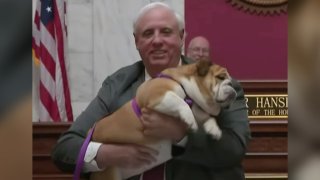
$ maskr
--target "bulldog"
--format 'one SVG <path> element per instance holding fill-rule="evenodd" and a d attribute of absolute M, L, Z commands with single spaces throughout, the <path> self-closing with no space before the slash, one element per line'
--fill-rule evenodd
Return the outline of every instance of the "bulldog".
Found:
<path fill-rule="evenodd" d="M 202 60 L 192 64 L 180 66 L 176 68 L 169 68 L 165 70 L 156 78 L 146 81 L 138 87 L 136 97 L 122 106 L 119 110 L 97 122 L 92 137 L 92 141 L 107 143 L 131 143 L 149 146 L 159 151 L 156 162 L 144 167 L 133 169 L 119 169 L 116 167 L 112 167 L 100 172 L 93 172 L 90 178 L 94 180 L 106 179 L 115 180 L 124 179 L 134 175 L 139 174 L 172 158 L 171 153 L 171 143 L 169 140 L 157 139 L 145 136 L 143 133 L 143 126 L 139 118 L 141 114 L 140 109 L 146 107 L 168 115 L 176 117 L 187 124 L 191 131 L 197 131 L 199 126 L 203 126 L 204 130 L 215 139 L 219 140 L 222 134 L 220 129 L 217 124 L 215 117 L 220 113 L 221 109 L 230 105 L 236 97 L 236 92 L 232 86 L 231 82 L 231 78 L 226 69 L 216 64 L 212 65 L 210 61 Z M 190 98 L 192 102 L 191 109 L 190 106 Z"/>

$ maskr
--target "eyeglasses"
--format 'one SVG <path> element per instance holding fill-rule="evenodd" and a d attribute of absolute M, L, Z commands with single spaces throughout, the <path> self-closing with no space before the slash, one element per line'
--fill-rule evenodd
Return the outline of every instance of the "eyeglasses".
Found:
<path fill-rule="evenodd" d="M 209 49 L 208 48 L 204 48 L 197 47 L 193 48 L 188 49 L 194 52 L 201 52 L 202 51 L 204 53 L 209 53 Z"/>

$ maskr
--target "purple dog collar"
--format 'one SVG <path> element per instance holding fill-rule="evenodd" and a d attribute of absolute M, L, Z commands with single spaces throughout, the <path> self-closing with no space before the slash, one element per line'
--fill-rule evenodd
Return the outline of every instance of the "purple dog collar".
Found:
<path fill-rule="evenodd" d="M 139 117 L 140 118 L 142 114 L 141 110 L 138 104 L 137 103 L 135 98 L 133 98 L 131 102 L 132 107 L 134 111 L 138 118 Z"/>
<path fill-rule="evenodd" d="M 159 78 L 165 78 L 169 79 L 174 80 L 171 76 L 161 73 L 160 73 L 156 76 Z"/>
<path fill-rule="evenodd" d="M 184 100 L 189 106 L 190 107 L 192 106 L 193 102 L 193 101 L 187 94 L 183 86 L 182 85 L 170 76 L 162 73 L 160 73 L 156 76 L 159 78 L 163 78 L 170 79 L 177 82 L 179 84 L 180 84 L 180 85 L 184 92 L 186 96 Z"/>
<path fill-rule="evenodd" d="M 81 149 L 78 156 L 77 161 L 76 167 L 74 173 L 74 178 L 72 179 L 76 180 L 80 180 L 81 169 L 82 169 L 84 162 L 84 157 L 89 144 L 95 128 L 95 123 L 94 125 L 90 130 L 83 144 L 82 145 Z"/>
<path fill-rule="evenodd" d="M 187 96 L 184 100 L 189 106 L 190 108 L 192 106 L 193 102 L 193 100 Z"/>

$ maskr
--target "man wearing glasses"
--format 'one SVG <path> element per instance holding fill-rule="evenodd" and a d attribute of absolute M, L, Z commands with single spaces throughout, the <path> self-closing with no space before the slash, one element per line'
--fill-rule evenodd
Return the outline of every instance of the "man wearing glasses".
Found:
<path fill-rule="evenodd" d="M 190 42 L 188 47 L 187 56 L 192 59 L 196 61 L 200 60 L 201 59 L 210 59 L 210 46 L 209 42 L 205 37 L 201 36 L 196 36 L 198 37 L 193 38 Z"/>

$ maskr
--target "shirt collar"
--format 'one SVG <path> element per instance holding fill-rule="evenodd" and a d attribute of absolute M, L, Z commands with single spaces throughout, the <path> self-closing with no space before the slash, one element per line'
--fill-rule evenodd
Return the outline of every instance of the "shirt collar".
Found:
<path fill-rule="evenodd" d="M 149 73 L 147 71 L 145 67 L 145 81 L 146 81 L 150 79 L 151 79 L 151 77 Z M 182 62 L 181 58 L 180 58 L 178 66 L 181 66 Z"/>

